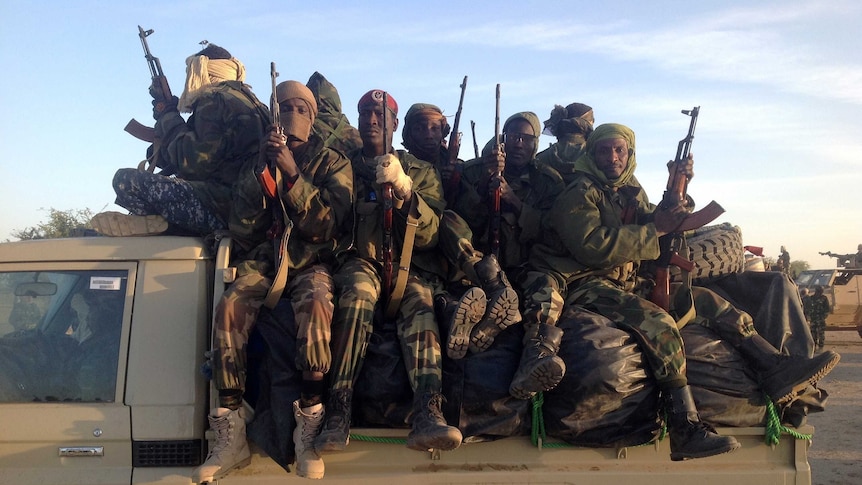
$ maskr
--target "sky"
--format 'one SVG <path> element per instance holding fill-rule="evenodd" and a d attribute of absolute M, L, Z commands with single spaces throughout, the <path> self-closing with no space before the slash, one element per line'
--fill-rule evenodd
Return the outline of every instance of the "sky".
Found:
<path fill-rule="evenodd" d="M 744 244 L 763 247 L 766 257 L 777 258 L 781 246 L 813 268 L 835 267 L 835 261 L 817 252 L 853 253 L 862 239 L 862 53 L 859 37 L 862 3 L 855 0 L 701 1 L 511 2 L 331 2 L 183 0 L 137 2 L 4 0 L 0 5 L 0 61 L 7 71 L 0 81 L 0 240 L 11 239 L 11 233 L 47 221 L 48 209 L 118 210 L 110 180 L 117 169 L 137 166 L 148 146 L 122 130 L 131 117 L 152 126 L 149 70 L 138 37 L 138 25 L 155 31 L 147 40 L 177 95 L 183 90 L 186 57 L 200 50 L 203 39 L 226 48 L 246 65 L 248 83 L 265 104 L 270 94 L 269 62 L 275 62 L 281 80 L 305 81 L 317 70 L 338 88 L 347 118 L 356 126 L 356 102 L 369 89 L 386 89 L 398 102 L 402 116 L 412 103 L 433 103 L 451 117 L 456 113 L 463 76 L 469 76 L 461 120 L 461 158 L 472 158 L 471 120 L 475 122 L 479 147 L 494 134 L 495 84 L 501 84 L 501 119 L 520 111 L 533 111 L 544 121 L 555 104 L 586 103 L 594 108 L 596 123 L 623 123 L 636 131 L 637 175 L 653 201 L 659 200 L 667 180 L 666 162 L 674 157 L 690 121 L 680 110 L 701 107 L 692 149 L 696 173 L 687 190 L 701 208 L 713 199 L 727 210 L 715 223 L 728 222 L 741 228 Z M 555 140 L 541 136 L 540 150 Z"/>

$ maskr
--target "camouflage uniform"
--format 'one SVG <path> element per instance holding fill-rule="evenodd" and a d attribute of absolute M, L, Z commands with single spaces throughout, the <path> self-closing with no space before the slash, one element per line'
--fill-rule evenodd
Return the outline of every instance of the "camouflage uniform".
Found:
<path fill-rule="evenodd" d="M 815 294 L 804 297 L 802 301 L 805 315 L 808 320 L 814 342 L 818 349 L 822 349 L 825 344 L 825 339 L 826 319 L 830 310 L 830 306 L 828 298 L 822 293 L 822 289 L 817 288 Z"/>
<path fill-rule="evenodd" d="M 581 157 L 576 165 L 579 175 L 556 201 L 547 216 L 541 241 L 532 248 L 530 266 L 555 276 L 556 281 L 565 282 L 564 290 L 553 298 L 564 298 L 566 305 L 577 305 L 600 314 L 635 333 L 659 384 L 665 388 L 677 388 L 686 384 L 684 350 L 676 318 L 640 295 L 642 281 L 636 277 L 640 261 L 655 260 L 659 255 L 659 240 L 652 220 L 654 208 L 633 173 L 635 164 L 631 154 L 627 171 L 615 181 L 604 179 L 590 157 Z M 680 301 L 693 302 L 697 315 L 692 321 L 712 328 L 733 344 L 755 334 L 752 318 L 712 292 L 701 288 L 692 288 L 691 300 L 684 293 Z M 670 301 L 677 301 L 675 291 Z"/>
<path fill-rule="evenodd" d="M 282 296 L 291 300 L 298 327 L 296 366 L 301 371 L 328 372 L 331 361 L 329 346 L 331 321 L 334 309 L 331 270 L 336 252 L 345 248 L 349 243 L 353 186 L 353 172 L 349 160 L 341 153 L 325 147 L 319 137 L 312 135 L 302 150 L 294 154 L 301 175 L 291 184 L 286 184 L 281 199 L 292 224 L 286 229 L 283 237 L 288 237 L 287 253 L 282 256 L 288 266 L 288 281 Z M 256 161 L 249 161 L 244 167 L 235 192 L 229 227 L 236 244 L 238 277 L 218 304 L 215 317 L 216 337 L 214 354 L 216 387 L 221 390 L 227 389 L 240 390 L 244 388 L 246 365 L 245 360 L 247 339 L 276 271 L 274 263 L 275 244 L 266 234 L 275 219 L 283 218 L 280 203 L 270 200 L 265 208 L 260 203 L 265 199 L 253 171 Z"/>
<path fill-rule="evenodd" d="M 195 103 L 192 116 L 186 122 L 177 110 L 167 111 L 157 120 L 154 128 L 156 137 L 161 142 L 159 151 L 155 154 L 156 164 L 163 169 L 163 175 L 156 175 L 136 169 L 121 169 L 114 175 L 113 186 L 117 195 L 116 203 L 136 215 L 159 214 L 178 229 L 202 235 L 226 228 L 229 218 L 232 187 L 239 176 L 241 167 L 249 160 L 257 160 L 260 142 L 270 121 L 268 110 L 241 81 L 226 81 L 213 85 L 209 93 L 201 96 Z M 169 178 L 173 173 L 177 179 Z"/>
<path fill-rule="evenodd" d="M 405 210 L 413 210 L 418 219 L 409 278 L 395 323 L 411 386 L 417 392 L 440 392 L 442 385 L 441 351 L 439 334 L 433 310 L 432 289 L 443 276 L 435 251 L 441 214 L 445 205 L 440 178 L 433 166 L 399 149 L 397 153 L 405 173 L 413 180 L 411 206 L 399 208 L 397 199 L 393 205 L 393 267 L 397 269 L 406 225 Z M 360 152 L 353 157 L 353 166 L 356 177 L 355 239 L 352 249 L 341 257 L 342 262 L 334 277 L 338 296 L 333 328 L 333 371 L 331 387 L 335 390 L 352 388 L 358 373 L 372 329 L 376 307 L 382 312 L 386 302 L 378 301 L 381 295 L 383 218 L 381 187 L 375 180 L 374 159 L 365 157 Z"/>

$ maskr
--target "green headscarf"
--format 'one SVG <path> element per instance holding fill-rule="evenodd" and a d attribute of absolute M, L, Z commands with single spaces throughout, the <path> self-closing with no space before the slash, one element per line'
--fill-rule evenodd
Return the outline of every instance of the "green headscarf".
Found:
<path fill-rule="evenodd" d="M 588 173 L 605 185 L 611 187 L 620 187 L 628 184 L 632 177 L 636 166 L 635 155 L 635 133 L 629 128 L 621 124 L 609 123 L 597 126 L 587 139 L 585 147 L 581 155 L 575 162 L 575 171 Z M 628 164 L 623 173 L 617 179 L 609 180 L 601 169 L 597 167 L 594 157 L 595 146 L 599 141 L 614 138 L 621 138 L 627 142 L 629 150 Z"/>

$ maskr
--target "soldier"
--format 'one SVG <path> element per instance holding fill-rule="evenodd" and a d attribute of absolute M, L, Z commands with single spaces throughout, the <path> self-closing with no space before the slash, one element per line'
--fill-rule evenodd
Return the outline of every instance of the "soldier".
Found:
<path fill-rule="evenodd" d="M 790 256 L 785 247 L 786 246 L 781 246 L 780 250 L 780 254 L 777 261 L 778 270 L 782 273 L 792 278 L 790 263 Z"/>
<path fill-rule="evenodd" d="M 826 319 L 830 310 L 830 306 L 828 298 L 824 295 L 822 286 L 816 286 L 813 295 L 806 294 L 802 299 L 805 316 L 809 323 L 812 335 L 815 345 L 818 350 L 822 350 L 825 344 L 825 339 Z"/>
<path fill-rule="evenodd" d="M 244 83 L 245 69 L 242 63 L 223 48 L 211 44 L 186 60 L 187 74 L 185 88 L 180 98 L 173 97 L 162 104 L 159 89 L 153 86 L 156 145 L 151 166 L 163 169 L 159 174 L 140 169 L 127 168 L 116 171 L 113 181 L 117 204 L 129 210 L 130 214 L 107 212 L 96 214 L 91 221 L 92 227 L 101 234 L 111 236 L 127 236 L 157 234 L 167 232 L 204 236 L 227 228 L 230 209 L 231 191 L 240 169 L 247 160 L 255 160 L 269 119 L 268 110 Z M 186 122 L 181 113 L 193 113 Z"/>
<path fill-rule="evenodd" d="M 469 347 L 473 329 L 478 325 L 483 328 L 505 328 L 521 320 L 518 305 L 518 296 L 494 258 L 472 249 L 472 256 L 464 263 L 468 267 L 463 270 L 457 260 L 446 260 L 439 263 L 449 269 L 447 276 L 447 288 L 435 288 L 435 309 L 448 334 L 447 343 L 447 355 L 454 359 L 463 358 Z M 457 165 L 450 163 L 449 148 L 442 143 L 451 130 L 440 108 L 431 104 L 419 103 L 411 106 L 404 118 L 404 127 L 402 131 L 403 144 L 411 154 L 434 165 L 442 175 L 447 206 L 454 206 L 462 187 L 460 181 L 462 162 Z M 454 210 L 445 210 L 441 219 L 440 236 L 449 241 L 471 241 L 473 236 L 469 227 Z"/>
<path fill-rule="evenodd" d="M 216 441 L 205 463 L 193 472 L 193 482 L 210 482 L 249 462 L 250 456 L 246 440 L 242 401 L 246 378 L 246 346 L 261 305 L 274 306 L 281 294 L 290 299 L 298 328 L 295 365 L 302 373 L 301 398 L 292 404 L 297 425 L 294 434 L 297 476 L 319 479 L 324 476 L 324 463 L 313 447 L 313 440 L 323 420 L 324 377 L 331 365 L 330 327 L 334 310 L 332 272 L 335 252 L 349 245 L 353 194 L 353 173 L 349 158 L 337 151 L 324 147 L 323 140 L 310 133 L 318 109 L 314 96 L 306 86 L 296 81 L 285 81 L 276 87 L 283 135 L 272 125 L 260 151 L 260 160 L 251 160 L 243 166 L 237 186 L 229 225 L 238 255 L 237 277 L 219 301 L 214 318 L 215 337 L 212 361 L 215 386 L 218 390 L 219 408 L 214 409 L 209 418 L 211 428 L 216 432 Z M 277 194 L 265 194 L 256 176 L 261 170 L 268 170 L 279 181 Z M 278 276 L 286 270 L 286 278 Z"/>
<path fill-rule="evenodd" d="M 581 103 L 572 103 L 564 107 L 556 104 L 550 114 L 550 118 L 544 122 L 544 129 L 542 133 L 555 136 L 557 141 L 548 148 L 540 152 L 536 156 L 538 163 L 548 165 L 558 171 L 566 184 L 570 183 L 575 176 L 574 163 L 579 156 L 589 134 L 593 131 L 594 115 L 591 107 Z"/>
<path fill-rule="evenodd" d="M 462 188 L 454 208 L 461 218 L 444 225 L 441 231 L 441 244 L 449 259 L 458 262 L 460 268 L 473 280 L 498 287 L 509 287 L 508 274 L 518 283 L 526 299 L 524 314 L 524 348 L 519 366 L 510 386 L 510 395 L 520 399 L 527 399 L 537 392 L 552 389 L 561 381 L 565 371 L 564 362 L 556 355 L 562 333 L 555 325 L 557 308 L 536 309 L 530 303 L 533 292 L 543 293 L 552 282 L 542 273 L 527 273 L 525 266 L 529 247 L 538 240 L 541 218 L 563 188 L 562 177 L 553 169 L 535 161 L 540 126 L 538 118 L 533 112 L 521 112 L 508 117 L 502 129 L 504 143 L 498 146 L 492 140 L 486 147 L 483 157 L 469 162 L 464 166 Z M 513 314 L 508 318 L 485 319 L 472 330 L 470 350 L 479 353 L 489 348 L 500 331 L 521 320 L 521 315 Z M 497 189 L 500 194 L 499 214 L 493 211 Z M 467 226 L 457 227 L 460 221 L 466 221 Z"/>
<path fill-rule="evenodd" d="M 348 444 L 353 388 L 371 331 L 376 308 L 385 322 L 394 322 L 414 396 L 411 429 L 407 439 L 407 447 L 418 450 L 450 450 L 460 446 L 462 436 L 457 428 L 448 426 L 442 415 L 442 357 L 438 330 L 433 311 L 432 282 L 443 277 L 435 252 L 440 216 L 445 206 L 440 178 L 433 166 L 403 151 L 391 151 L 391 137 L 397 127 L 397 102 L 380 90 L 370 90 L 358 101 L 359 121 L 358 127 L 364 146 L 351 160 L 356 176 L 355 239 L 351 251 L 343 255 L 335 280 L 338 301 L 332 329 L 333 370 L 325 424 L 315 442 L 317 449 L 323 451 L 343 450 Z M 392 184 L 391 228 L 384 225 L 384 184 Z M 386 272 L 387 250 L 392 258 L 392 268 L 405 267 L 397 278 Z M 395 279 L 389 299 L 381 299 L 381 287 L 388 288 L 385 278 Z M 384 238 L 390 228 L 391 245 Z M 403 281 L 403 294 L 396 292 Z M 412 258 L 408 266 L 405 256 Z"/>
<path fill-rule="evenodd" d="M 672 309 L 673 315 L 643 297 L 637 270 L 641 261 L 654 260 L 659 256 L 659 237 L 674 231 L 687 215 L 685 205 L 658 209 L 651 204 L 635 176 L 635 134 L 624 125 L 606 124 L 595 128 L 575 166 L 578 175 L 554 204 L 545 221 L 543 236 L 531 251 L 530 264 L 538 270 L 553 273 L 566 284 L 563 294 L 567 305 L 576 305 L 606 317 L 635 335 L 648 362 L 664 398 L 671 443 L 671 459 L 675 461 L 710 456 L 735 450 L 740 444 L 732 437 L 719 436 L 709 425 L 700 421 L 686 378 L 686 361 L 679 328 L 687 322 L 685 308 Z M 739 350 L 760 376 L 762 389 L 778 404 L 788 403 L 797 393 L 826 375 L 839 360 L 839 356 L 830 350 L 815 357 L 782 355 L 756 332 L 751 317 L 735 308 L 710 290 L 691 287 L 694 316 L 690 320 L 710 327 Z M 692 175 L 693 162 L 690 157 L 684 169 Z M 671 301 L 680 301 L 671 294 Z"/>

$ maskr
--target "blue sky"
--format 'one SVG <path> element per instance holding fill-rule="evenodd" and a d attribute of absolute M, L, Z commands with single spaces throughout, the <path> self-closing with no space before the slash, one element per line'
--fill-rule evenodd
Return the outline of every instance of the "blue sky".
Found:
<path fill-rule="evenodd" d="M 476 2 L 451 3 L 366 2 L 154 1 L 134 3 L 85 1 L 65 2 L 4 0 L 0 6 L 0 59 L 7 72 L 0 80 L 0 208 L 0 241 L 12 232 L 46 220 L 48 208 L 117 210 L 110 181 L 116 168 L 136 166 L 147 146 L 122 130 L 131 117 L 152 125 L 148 71 L 137 35 L 137 25 L 156 31 L 148 40 L 153 54 L 159 58 L 175 93 L 182 92 L 185 58 L 198 50 L 203 39 L 227 48 L 247 66 L 248 82 L 265 103 L 269 97 L 269 63 L 275 61 L 282 80 L 305 80 L 318 70 L 338 87 L 347 116 L 356 123 L 356 100 L 370 88 L 388 89 L 404 113 L 413 102 L 435 103 L 451 116 L 456 111 L 462 77 L 469 76 L 462 118 L 462 158 L 471 158 L 470 120 L 475 121 L 480 146 L 494 133 L 494 85 L 500 82 L 502 119 L 518 111 L 534 111 L 545 121 L 554 104 L 585 103 L 593 106 L 597 123 L 619 122 L 637 132 L 637 176 L 656 202 L 666 182 L 665 162 L 673 156 L 690 120 L 679 110 L 702 106 L 693 145 L 696 175 L 688 190 L 701 206 L 714 199 L 728 211 L 718 221 L 740 225 L 746 245 L 762 246 L 773 259 L 784 244 L 794 260 L 806 260 L 814 267 L 834 267 L 834 260 L 817 255 L 818 251 L 853 252 L 862 239 L 862 58 L 858 30 L 862 15 L 862 4 L 854 0 L 745 2 L 741 1 Z M 554 140 L 543 135 L 542 149 Z"/>

